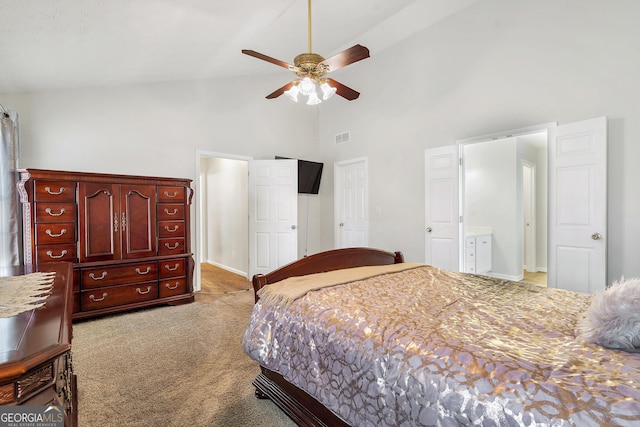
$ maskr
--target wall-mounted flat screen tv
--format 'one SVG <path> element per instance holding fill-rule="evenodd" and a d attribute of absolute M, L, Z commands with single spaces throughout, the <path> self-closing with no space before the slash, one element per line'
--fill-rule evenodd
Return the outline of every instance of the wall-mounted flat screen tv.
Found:
<path fill-rule="evenodd" d="M 319 190 L 323 167 L 323 163 L 316 162 L 298 159 L 298 193 L 303 194 L 318 194 Z M 286 157 L 276 156 L 275 159 L 291 159 Z"/>

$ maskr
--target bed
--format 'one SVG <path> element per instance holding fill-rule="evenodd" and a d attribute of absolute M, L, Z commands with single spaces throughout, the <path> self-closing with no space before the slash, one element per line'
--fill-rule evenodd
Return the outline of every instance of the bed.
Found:
<path fill-rule="evenodd" d="M 253 277 L 256 304 L 242 341 L 245 352 L 260 364 L 261 372 L 254 382 L 257 397 L 271 399 L 300 426 L 428 426 L 432 425 L 531 426 L 629 426 L 640 422 L 640 355 L 585 343 L 575 337 L 576 324 L 590 304 L 593 296 L 476 275 L 446 271 L 424 264 L 404 263 L 402 254 L 367 248 L 347 248 L 315 254 L 266 274 Z"/>

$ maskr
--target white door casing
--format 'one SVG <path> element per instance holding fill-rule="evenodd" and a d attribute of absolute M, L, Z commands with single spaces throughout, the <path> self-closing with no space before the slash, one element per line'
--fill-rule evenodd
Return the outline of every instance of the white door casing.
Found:
<path fill-rule="evenodd" d="M 524 264 L 528 272 L 537 272 L 536 251 L 536 188 L 535 184 L 536 176 L 536 166 L 523 160 L 523 210 L 524 222 L 523 226 L 524 232 Z"/>
<path fill-rule="evenodd" d="M 549 181 L 550 185 L 549 204 L 549 265 L 548 286 L 577 291 L 593 293 L 606 288 L 606 260 L 607 238 L 606 227 L 607 197 L 606 193 L 607 177 L 607 127 L 606 116 L 564 125 L 551 130 L 549 153 Z"/>
<path fill-rule="evenodd" d="M 334 238 L 335 248 L 356 247 L 368 247 L 368 225 L 369 221 L 368 206 L 368 163 L 366 157 L 334 163 L 334 170 L 334 227 L 335 233 Z"/>
<path fill-rule="evenodd" d="M 459 173 L 459 162 L 458 149 L 456 145 L 425 149 L 425 262 L 437 267 L 453 271 L 459 271 L 459 228 L 460 224 L 458 191 Z"/>
<path fill-rule="evenodd" d="M 297 259 L 297 160 L 279 159 L 277 160 L 253 160 L 249 162 L 249 279 L 259 273 L 267 273 L 279 267 Z"/>

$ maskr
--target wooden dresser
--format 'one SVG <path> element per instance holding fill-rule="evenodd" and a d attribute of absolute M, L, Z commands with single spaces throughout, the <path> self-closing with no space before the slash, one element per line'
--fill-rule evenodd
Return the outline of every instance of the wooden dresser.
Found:
<path fill-rule="evenodd" d="M 14 276 L 36 272 L 56 272 L 52 290 L 43 307 L 24 312 L 12 317 L 0 318 L 0 405 L 61 406 L 65 409 L 65 426 L 77 426 L 77 403 L 76 380 L 72 365 L 71 352 L 72 328 L 72 264 L 64 262 L 41 264 L 42 265 L 0 269 L 0 275 L 5 276 Z"/>
<path fill-rule="evenodd" d="M 177 304 L 193 302 L 193 275 L 194 263 L 190 248 L 190 206 L 193 193 L 190 187 L 191 180 L 182 179 L 28 169 L 20 170 L 19 192 L 23 210 L 24 263 L 28 265 L 51 261 L 66 261 L 74 263 L 74 319 L 84 318 L 159 304 Z"/>

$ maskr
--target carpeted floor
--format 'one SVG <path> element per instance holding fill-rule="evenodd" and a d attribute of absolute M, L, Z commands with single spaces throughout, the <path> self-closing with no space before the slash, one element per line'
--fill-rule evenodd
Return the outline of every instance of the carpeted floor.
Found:
<path fill-rule="evenodd" d="M 270 401 L 255 398 L 251 383 L 259 372 L 259 366 L 242 352 L 241 341 L 253 304 L 253 292 L 245 278 L 219 269 L 211 270 L 205 265 L 203 271 L 203 292 L 196 295 L 196 302 L 180 306 L 163 306 L 74 323 L 73 347 L 74 369 L 78 376 L 79 422 L 80 427 L 99 426 L 103 427 L 200 426 L 243 427 L 248 426 L 287 427 L 296 425 Z"/>

